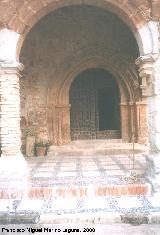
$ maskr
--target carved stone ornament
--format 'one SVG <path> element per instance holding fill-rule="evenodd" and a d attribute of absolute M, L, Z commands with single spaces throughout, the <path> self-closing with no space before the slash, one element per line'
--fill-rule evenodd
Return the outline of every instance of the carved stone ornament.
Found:
<path fill-rule="evenodd" d="M 141 83 L 140 87 L 142 91 L 142 96 L 145 97 L 152 96 L 153 94 L 153 78 L 154 62 L 158 59 L 158 55 L 156 54 L 150 54 L 148 55 L 140 56 L 135 62 L 136 64 L 139 68 L 139 75 L 141 79 Z"/>
<path fill-rule="evenodd" d="M 0 60 L 0 74 L 10 74 L 14 73 L 18 75 L 20 78 L 21 76 L 20 72 L 21 74 L 21 72 L 24 68 L 23 64 L 20 63 L 16 61 L 8 61 Z"/>

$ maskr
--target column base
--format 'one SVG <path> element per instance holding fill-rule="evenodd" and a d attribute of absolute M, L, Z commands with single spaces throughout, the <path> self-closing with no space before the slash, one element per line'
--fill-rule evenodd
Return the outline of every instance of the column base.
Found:
<path fill-rule="evenodd" d="M 18 155 L 12 156 L 4 156 L 2 155 L 0 159 L 0 175 L 2 180 L 2 178 L 6 178 L 8 177 L 12 179 L 16 179 L 15 178 L 23 180 L 21 179 L 28 177 L 28 166 L 26 161 L 22 154 Z"/>
<path fill-rule="evenodd" d="M 151 153 L 148 157 L 147 155 L 148 165 L 148 169 L 146 173 L 146 176 L 150 183 L 151 183 L 152 187 L 152 193 L 155 194 L 160 194 L 160 153 Z"/>
<path fill-rule="evenodd" d="M 151 148 L 155 153 L 159 153 L 160 155 L 160 134 L 156 134 L 153 136 L 151 136 L 150 140 Z"/>
<path fill-rule="evenodd" d="M 19 154 L 21 155 L 11 156 L 1 156 L 0 161 L 0 198 L 7 199 L 19 199 L 28 197 L 28 180 L 29 172 L 27 163 L 24 158 L 23 155 Z"/>

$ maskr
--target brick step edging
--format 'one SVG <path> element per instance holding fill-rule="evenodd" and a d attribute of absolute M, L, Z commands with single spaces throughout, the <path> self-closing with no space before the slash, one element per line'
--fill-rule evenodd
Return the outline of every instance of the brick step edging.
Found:
<path fill-rule="evenodd" d="M 150 195 L 151 193 L 151 188 L 149 184 L 131 184 L 129 185 L 113 185 L 94 187 L 63 187 L 31 187 L 26 190 L 26 191 L 18 189 L 10 189 L 8 190 L 4 189 L 0 189 L 0 199 L 13 199 L 22 198 L 37 199 L 54 198 L 58 197 L 62 198 L 73 197 L 81 198 L 84 197 L 113 196 L 125 196 L 146 195 Z"/>

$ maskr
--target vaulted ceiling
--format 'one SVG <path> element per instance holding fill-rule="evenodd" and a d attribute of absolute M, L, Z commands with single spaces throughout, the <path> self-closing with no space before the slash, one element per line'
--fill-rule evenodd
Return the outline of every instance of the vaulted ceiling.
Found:
<path fill-rule="evenodd" d="M 0 27 L 6 27 L 15 31 L 21 34 L 25 33 L 25 32 L 30 30 L 35 23 L 43 16 L 47 14 L 57 8 L 69 5 L 79 5 L 81 4 L 94 5 L 102 7 L 106 7 L 118 15 L 127 22 L 127 16 L 133 24 L 138 25 L 137 28 L 145 22 L 151 19 L 160 19 L 160 0 L 97 0 L 54 0 L 0 0 Z"/>

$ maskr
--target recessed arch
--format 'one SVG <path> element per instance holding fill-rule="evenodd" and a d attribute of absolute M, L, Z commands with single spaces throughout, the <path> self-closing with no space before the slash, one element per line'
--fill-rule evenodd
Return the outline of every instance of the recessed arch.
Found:
<path fill-rule="evenodd" d="M 19 11 L 21 17 L 15 16 L 11 19 L 9 23 L 9 27 L 21 34 L 17 43 L 17 50 L 16 59 L 19 60 L 20 52 L 25 39 L 29 31 L 33 28 L 35 24 L 45 16 L 51 12 L 58 10 L 58 9 L 70 6 L 80 6 L 84 5 L 97 7 L 100 9 L 104 9 L 113 13 L 121 19 L 129 28 L 132 32 L 136 40 L 139 47 L 140 54 L 142 55 L 147 53 L 148 54 L 154 51 L 155 47 L 153 45 L 153 37 L 152 33 L 150 29 L 151 28 L 147 23 L 148 21 L 147 16 L 144 16 L 143 11 L 139 10 L 138 5 L 133 4 L 129 1 L 121 1 L 101 0 L 97 1 L 91 0 L 66 0 L 52 1 L 52 0 L 47 3 L 42 2 L 41 4 L 36 4 L 34 1 L 33 3 L 30 1 L 20 7 Z M 147 36 L 149 41 L 149 45 L 143 41 L 143 35 L 141 32 L 145 30 Z M 25 11 L 25 16 L 22 23 L 22 16 Z M 134 15 L 133 12 L 137 12 Z M 17 23 L 19 20 L 19 24 Z M 140 29 L 143 28 L 143 30 Z"/>
<path fill-rule="evenodd" d="M 99 56 L 98 55 L 92 56 L 81 61 L 68 71 L 68 69 L 65 76 L 63 73 L 63 77 L 58 77 L 56 81 L 49 84 L 48 95 L 48 128 L 50 137 L 56 145 L 57 144 L 67 143 L 70 139 L 70 114 L 69 93 L 71 85 L 77 75 L 84 71 L 88 69 L 99 68 L 103 69 L 112 73 L 115 78 L 118 85 L 120 93 L 121 116 L 121 120 L 123 120 L 123 123 L 121 123 L 122 133 L 122 138 L 126 141 L 130 141 L 131 136 L 130 132 L 131 120 L 133 120 L 136 129 L 135 111 L 131 111 L 130 105 L 136 105 L 136 100 L 135 98 L 139 99 L 137 93 L 139 86 L 136 86 L 137 78 L 135 74 L 132 71 L 128 70 L 128 67 L 122 66 L 122 60 L 119 65 L 112 61 L 112 57 L 110 53 L 110 59 Z M 57 137 L 57 133 L 61 133 L 62 135 Z M 124 120 L 124 115 L 126 116 Z M 133 86 L 134 81 L 135 85 Z M 59 123 L 58 125 L 57 120 Z"/>
<path fill-rule="evenodd" d="M 58 67 L 56 68 L 56 63 L 53 61 L 53 65 L 55 65 L 55 70 L 53 69 L 54 72 L 47 77 L 45 73 L 43 81 L 47 80 L 45 88 L 46 89 L 48 85 L 48 89 L 47 106 L 46 110 L 48 121 L 48 123 L 46 119 L 45 127 L 48 131 L 51 139 L 55 138 L 54 143 L 57 144 L 68 143 L 69 137 L 68 131 L 69 127 L 69 91 L 71 84 L 77 75 L 78 74 L 88 68 L 103 68 L 112 73 L 115 77 L 119 86 L 121 99 L 121 103 L 127 107 L 125 111 L 126 113 L 128 125 L 129 127 L 129 116 L 132 116 L 132 121 L 135 112 L 131 112 L 132 107 L 130 107 L 131 105 L 135 106 L 136 101 L 139 101 L 141 97 L 140 87 L 138 75 L 134 66 L 134 59 L 137 58 L 136 42 L 133 51 L 136 51 L 136 55 L 134 52 L 130 58 L 130 48 L 125 54 L 123 45 L 121 55 L 113 43 L 113 47 L 105 42 L 104 44 L 100 41 L 92 41 L 86 40 L 86 43 L 82 44 L 73 51 L 69 48 L 69 53 L 64 57 L 65 48 L 69 47 L 63 47 L 60 53 L 61 45 L 56 47 L 59 50 L 57 50 L 62 56 L 58 63 Z M 49 68 L 50 62 L 48 67 L 47 65 L 47 60 L 42 59 L 43 69 L 46 65 L 46 72 Z M 53 13 L 54 21 L 55 22 L 54 27 L 56 28 L 57 23 L 56 19 L 57 15 Z M 126 132 L 128 136 L 126 138 L 128 142 L 130 139 L 128 130 L 124 132 Z M 46 58 L 42 52 L 40 58 Z M 40 27 L 45 24 L 40 24 L 38 29 L 42 31 Z M 125 46 L 127 45 L 123 41 L 124 36 L 121 41 Z M 48 45 L 48 49 L 51 44 L 44 43 L 43 45 Z M 46 99 L 43 103 L 43 105 L 46 105 Z M 52 61 L 52 57 L 51 56 L 49 61 Z M 40 74 L 36 77 L 41 78 Z M 41 38 L 41 35 L 38 34 L 38 37 Z M 45 100 L 46 98 L 47 91 L 45 94 Z M 69 41 L 71 46 L 72 44 L 69 39 Z M 102 28 L 103 32 L 106 30 Z M 79 36 L 80 40 L 83 39 Z M 49 23 L 46 20 L 45 23 Z M 83 29 L 86 25 L 83 25 Z M 106 39 L 106 36 L 102 38 Z M 132 46 L 132 43 L 128 44 Z M 52 50 L 52 56 L 54 53 Z M 36 29 L 34 32 L 37 33 Z M 78 9 L 81 7 L 77 7 Z M 47 24 L 50 26 L 51 24 Z M 66 38 L 66 36 L 62 38 Z M 107 23 L 103 24 L 106 25 Z"/>
<path fill-rule="evenodd" d="M 136 39 L 139 50 L 141 56 L 149 54 L 158 54 L 159 50 L 159 44 L 158 40 L 159 36 L 158 27 L 158 22 L 152 20 L 148 14 L 144 15 L 143 6 L 141 9 L 139 5 L 145 2 L 137 1 L 134 3 L 131 1 L 123 1 L 101 0 L 97 1 L 91 0 L 61 0 L 57 1 L 51 0 L 49 1 L 28 1 L 21 5 L 17 10 L 18 13 L 13 15 L 7 23 L 6 22 L 7 27 L 0 30 L 0 57 L 2 61 L 7 59 L 10 61 L 14 61 L 21 62 L 19 57 L 20 57 L 21 50 L 25 40 L 29 32 L 34 26 L 37 23 L 45 16 L 49 14 L 49 13 L 66 6 L 76 5 L 80 6 L 85 5 L 96 6 L 102 9 L 105 9 L 112 12 L 120 18 L 126 24 L 127 24 Z M 8 50 L 9 47 L 11 52 L 4 56 L 4 52 Z M 148 4 L 145 9 L 150 9 L 149 1 L 144 1 Z M 13 43 L 12 39 L 14 35 L 15 40 Z M 4 37 L 5 39 L 5 45 L 4 42 Z"/>
<path fill-rule="evenodd" d="M 139 85 L 138 76 L 132 68 L 131 69 L 125 60 L 124 62 L 122 58 L 118 58 L 118 55 L 113 52 L 114 51 L 105 50 L 105 55 L 101 55 L 98 51 L 94 51 L 93 53 L 92 49 L 89 54 L 91 55 L 85 57 L 82 52 L 82 54 L 79 58 L 79 62 L 78 62 L 69 69 L 67 69 L 66 73 L 61 75 L 56 78 L 56 80 L 50 82 L 48 90 L 48 102 L 53 102 L 57 104 L 63 103 L 64 104 L 69 102 L 68 97 L 70 87 L 73 81 L 77 75 L 84 71 L 88 69 L 95 68 L 100 68 L 108 71 L 114 75 L 117 80 L 117 82 L 119 85 L 119 89 L 121 90 L 125 89 L 125 92 L 121 92 L 127 94 L 127 96 L 125 97 L 121 97 L 122 102 L 130 101 L 131 102 L 135 102 L 137 98 L 138 100 L 140 96 L 140 92 L 138 97 L 137 97 L 137 93 L 135 94 L 135 90 L 139 91 Z"/>

